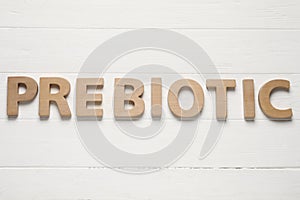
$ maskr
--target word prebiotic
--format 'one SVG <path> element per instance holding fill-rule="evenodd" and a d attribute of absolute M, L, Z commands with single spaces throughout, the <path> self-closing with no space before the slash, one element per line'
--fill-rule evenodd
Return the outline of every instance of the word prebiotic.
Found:
<path fill-rule="evenodd" d="M 7 115 L 10 117 L 17 117 L 19 110 L 19 104 L 32 101 L 37 97 L 39 87 L 39 117 L 44 118 L 48 118 L 50 114 L 50 104 L 55 103 L 58 108 L 60 115 L 64 118 L 71 118 L 71 111 L 66 99 L 70 92 L 70 83 L 65 79 L 58 77 L 44 77 L 40 78 L 39 86 L 35 80 L 29 77 L 8 77 L 7 84 Z M 180 79 L 170 85 L 167 99 L 169 109 L 176 118 L 183 120 L 188 120 L 193 119 L 201 113 L 204 105 L 204 96 L 203 89 L 199 83 L 190 79 Z M 145 109 L 145 104 L 142 97 L 144 90 L 144 86 L 141 80 L 129 78 L 116 78 L 114 88 L 114 115 L 116 119 L 128 120 L 140 118 L 143 114 Z M 104 78 L 78 78 L 76 85 L 76 116 L 84 118 L 94 117 L 102 119 L 104 111 L 100 108 L 89 108 L 86 106 L 90 103 L 102 105 L 103 95 L 99 93 L 91 94 L 87 92 L 88 87 L 104 88 Z M 292 109 L 280 109 L 276 108 L 271 104 L 270 99 L 271 93 L 279 89 L 289 91 L 290 83 L 288 80 L 276 79 L 266 83 L 260 88 L 258 98 L 259 104 L 262 111 L 267 117 L 274 120 L 291 119 L 292 115 Z M 206 84 L 207 90 L 214 90 L 216 94 L 216 116 L 218 120 L 226 120 L 227 116 L 227 90 L 236 88 L 236 81 L 233 79 L 207 79 Z M 245 120 L 254 120 L 255 116 L 255 106 L 254 83 L 253 79 L 245 79 L 243 82 L 243 98 L 244 116 Z M 162 114 L 162 78 L 151 78 L 151 113 L 153 119 L 160 119 Z M 193 94 L 194 98 L 193 105 L 188 109 L 183 109 L 180 105 L 178 98 L 180 93 L 183 88 L 188 88 Z M 125 92 L 126 87 L 130 87 L 134 90 L 131 93 Z M 19 92 L 20 87 L 25 87 L 26 90 L 23 94 Z M 59 88 L 57 93 L 51 93 L 51 88 Z M 125 108 L 127 103 L 133 106 L 129 109 Z"/>

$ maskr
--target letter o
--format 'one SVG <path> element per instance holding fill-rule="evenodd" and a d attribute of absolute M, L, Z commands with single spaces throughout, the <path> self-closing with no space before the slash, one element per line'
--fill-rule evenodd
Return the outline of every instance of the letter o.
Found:
<path fill-rule="evenodd" d="M 172 84 L 168 93 L 168 104 L 169 108 L 174 116 L 183 120 L 186 119 L 191 119 L 199 115 L 203 108 L 204 104 L 204 96 L 202 88 L 196 81 L 189 79 L 182 79 L 177 81 Z M 190 109 L 186 110 L 181 108 L 180 105 L 178 97 L 179 97 L 179 94 L 184 87 L 190 88 L 193 93 L 194 98 L 194 102 L 193 105 Z"/>

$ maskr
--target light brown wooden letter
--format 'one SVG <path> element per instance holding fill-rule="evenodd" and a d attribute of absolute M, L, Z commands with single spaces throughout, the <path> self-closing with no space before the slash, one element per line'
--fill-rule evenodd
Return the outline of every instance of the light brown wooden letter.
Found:
<path fill-rule="evenodd" d="M 217 120 L 226 120 L 227 118 L 227 90 L 228 88 L 232 88 L 232 89 L 236 87 L 236 82 L 235 80 L 227 79 L 229 80 L 219 79 L 208 79 L 206 82 L 207 89 L 215 89 L 216 93 L 216 116 Z"/>
<path fill-rule="evenodd" d="M 162 114 L 162 82 L 161 78 L 152 78 L 151 89 L 151 112 L 152 118 L 156 119 L 160 119 Z"/>
<path fill-rule="evenodd" d="M 70 118 L 71 116 L 71 112 L 66 99 L 70 91 L 70 83 L 66 80 L 62 78 L 54 77 L 50 78 L 46 77 L 44 78 L 40 78 L 40 87 L 39 108 L 39 114 L 41 118 L 48 118 L 50 115 L 50 103 L 55 103 L 57 106 L 60 114 L 62 118 Z M 58 92 L 53 94 L 51 93 L 51 89 L 52 87 L 56 87 L 60 90 Z"/>
<path fill-rule="evenodd" d="M 182 120 L 187 120 L 195 118 L 202 110 L 204 103 L 204 96 L 202 88 L 196 81 L 189 79 L 182 79 L 177 81 L 172 84 L 168 93 L 168 105 L 171 111 L 174 116 L 181 119 Z M 194 102 L 191 108 L 187 110 L 181 108 L 178 98 L 180 92 L 183 88 L 187 88 L 191 90 L 193 93 L 194 98 Z"/>
<path fill-rule="evenodd" d="M 76 100 L 76 109 L 77 117 L 84 117 L 82 118 L 91 117 L 95 117 L 99 119 L 101 119 L 103 115 L 103 110 L 101 109 L 88 109 L 87 106 L 88 103 L 101 104 L 102 102 L 102 94 L 88 94 L 87 91 L 88 87 L 92 86 L 98 88 L 103 88 L 104 83 L 104 79 L 102 78 L 79 78 L 77 79 Z"/>
<path fill-rule="evenodd" d="M 36 81 L 31 78 L 27 77 L 8 77 L 7 82 L 8 82 L 7 89 L 7 115 L 10 117 L 17 117 L 18 115 L 18 111 L 19 103 L 23 103 L 32 101 L 36 96 L 38 91 L 38 86 L 36 82 Z M 23 94 L 19 94 L 19 88 L 20 86 L 24 86 L 26 88 L 26 92 Z"/>
<path fill-rule="evenodd" d="M 142 82 L 136 79 L 128 78 L 116 78 L 115 81 L 114 102 L 114 115 L 117 120 L 128 120 L 137 119 L 143 115 L 145 109 L 145 105 L 143 99 L 141 98 L 144 92 L 144 86 Z M 132 93 L 126 93 L 125 90 L 126 87 L 130 87 L 134 89 Z M 130 104 L 134 107 L 130 109 L 125 109 L 125 104 Z"/>
<path fill-rule="evenodd" d="M 291 108 L 287 109 L 278 109 L 273 106 L 270 101 L 270 97 L 272 93 L 276 90 L 282 89 L 288 91 L 289 91 L 290 86 L 290 82 L 287 80 L 276 79 L 278 80 L 273 80 L 268 82 L 262 86 L 259 92 L 259 104 L 261 109 L 266 116 L 274 120 L 291 119 L 293 114 Z"/>
<path fill-rule="evenodd" d="M 243 91 L 244 109 L 244 119 L 247 120 L 254 120 L 255 116 L 255 108 L 254 87 L 254 83 L 253 79 L 247 79 L 243 80 Z"/>

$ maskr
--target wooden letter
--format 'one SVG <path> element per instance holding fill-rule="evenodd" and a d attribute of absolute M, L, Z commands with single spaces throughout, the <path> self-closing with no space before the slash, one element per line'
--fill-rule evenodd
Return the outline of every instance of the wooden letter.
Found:
<path fill-rule="evenodd" d="M 168 105 L 171 111 L 174 116 L 181 119 L 182 120 L 195 118 L 202 110 L 204 103 L 204 96 L 202 88 L 196 81 L 189 79 L 182 79 L 177 81 L 172 84 L 168 93 Z M 193 106 L 190 109 L 186 110 L 181 108 L 178 99 L 180 91 L 184 88 L 188 88 L 193 92 L 194 100 Z"/>
<path fill-rule="evenodd" d="M 253 79 L 247 79 L 243 80 L 243 91 L 244 109 L 244 119 L 247 120 L 254 120 L 255 116 L 255 108 L 254 87 L 254 83 Z"/>
<path fill-rule="evenodd" d="M 137 119 L 142 116 L 144 112 L 145 106 L 143 99 L 141 98 L 144 92 L 144 86 L 142 82 L 136 79 L 126 78 L 116 78 L 115 81 L 114 102 L 114 114 L 116 119 L 119 120 L 126 120 Z M 129 87 L 133 88 L 133 92 L 131 93 L 125 93 L 125 87 Z M 130 104 L 134 107 L 130 109 L 125 109 L 125 104 Z"/>
<path fill-rule="evenodd" d="M 290 86 L 290 82 L 286 80 L 276 79 L 278 80 L 274 80 L 270 81 L 263 85 L 259 92 L 259 104 L 261 109 L 266 116 L 274 120 L 289 119 L 293 118 L 292 117 L 292 109 L 288 108 L 290 109 L 281 110 L 274 107 L 273 106 L 270 101 L 270 95 L 275 91 L 281 89 L 288 91 L 289 91 Z"/>
<path fill-rule="evenodd" d="M 56 78 L 52 77 L 54 78 L 40 78 L 40 87 L 39 108 L 39 114 L 41 118 L 48 118 L 50 114 L 50 103 L 56 103 L 57 106 L 60 114 L 62 118 L 70 118 L 71 116 L 71 112 L 66 99 L 70 91 L 70 83 L 66 80 L 62 78 Z M 54 94 L 51 93 L 51 88 L 56 86 L 59 90 L 59 92 Z"/>
<path fill-rule="evenodd" d="M 103 88 L 104 83 L 104 79 L 102 78 L 81 78 L 77 79 L 76 102 L 76 107 L 77 117 L 83 117 L 81 118 L 95 117 L 99 119 L 101 119 L 103 115 L 103 110 L 101 109 L 89 109 L 88 110 L 87 105 L 90 101 L 92 103 L 99 104 L 99 106 L 102 102 L 102 94 L 89 94 L 88 95 L 87 90 L 89 86 L 94 86 L 99 88 Z"/>
<path fill-rule="evenodd" d="M 207 89 L 215 89 L 216 93 L 216 116 L 217 120 L 226 120 L 227 118 L 227 89 L 230 88 L 235 88 L 236 86 L 236 81 L 234 80 L 213 79 L 208 79 L 206 82 Z"/>
<path fill-rule="evenodd" d="M 162 114 L 162 82 L 161 78 L 152 78 L 151 91 L 151 106 L 152 104 L 151 110 L 152 118 L 156 119 L 160 119 Z"/>
<path fill-rule="evenodd" d="M 27 77 L 8 77 L 7 94 L 7 115 L 10 117 L 17 117 L 18 115 L 18 111 L 19 103 L 23 103 L 32 101 L 36 96 L 37 95 L 38 87 L 36 81 L 31 78 Z M 23 94 L 19 94 L 19 88 L 20 86 L 24 86 L 26 88 L 26 92 Z"/>

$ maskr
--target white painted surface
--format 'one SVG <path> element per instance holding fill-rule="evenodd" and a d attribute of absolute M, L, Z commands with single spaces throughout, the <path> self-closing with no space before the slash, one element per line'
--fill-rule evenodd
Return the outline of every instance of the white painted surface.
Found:
<path fill-rule="evenodd" d="M 0 64 L 2 72 L 51 72 L 61 74 L 61 72 L 78 72 L 83 63 L 88 56 L 95 48 L 108 39 L 130 29 L 115 30 L 117 29 L 82 29 L 63 29 L 51 28 L 47 29 L 37 28 L 1 28 L 0 37 L 1 44 L 0 48 L 1 56 Z M 300 59 L 298 53 L 300 50 L 299 30 L 275 30 L 263 29 L 245 30 L 241 29 L 233 30 L 198 30 L 181 30 L 173 29 L 196 41 L 207 53 L 215 65 L 218 69 L 220 73 L 300 73 L 300 69 L 298 63 Z M 190 68 L 175 66 L 178 72 L 187 73 L 192 73 L 195 71 Z M 120 66 L 117 68 L 112 68 L 113 72 L 128 72 L 126 68 Z M 143 64 L 150 60 L 143 59 Z M 138 60 L 131 59 L 130 62 Z M 126 59 L 123 63 L 126 64 Z"/>
<path fill-rule="evenodd" d="M 61 0 L 57 1 L 15 0 L 7 1 L 1 0 L 0 5 L 0 171 L 0 199 L 169 199 L 300 199 L 300 136 L 299 132 L 300 108 L 299 84 L 300 78 L 300 12 L 300 2 L 296 0 L 284 0 L 262 1 L 257 0 L 199 1 L 194 0 L 182 1 L 82 1 Z M 71 82 L 72 91 L 68 100 L 73 111 L 76 74 L 87 57 L 98 45 L 113 36 L 128 30 L 142 27 L 171 28 L 189 37 L 198 43 L 208 54 L 223 77 L 237 79 L 237 89 L 228 93 L 228 120 L 225 125 L 221 136 L 213 152 L 205 160 L 199 160 L 199 155 L 212 114 L 210 92 L 205 91 L 205 108 L 200 116 L 202 120 L 197 137 L 191 147 L 185 155 L 170 167 L 156 173 L 143 175 L 133 175 L 123 174 L 104 167 L 92 158 L 84 148 L 77 134 L 74 118 L 67 121 L 61 121 L 54 106 L 51 111 L 51 118 L 47 121 L 39 121 L 38 116 L 38 101 L 20 107 L 20 117 L 16 120 L 8 120 L 5 114 L 6 90 L 6 76 L 27 75 L 37 79 L 41 76 L 63 76 Z M 105 115 L 101 127 L 111 133 L 106 136 L 119 147 L 132 151 L 149 152 L 169 143 L 178 124 L 168 112 L 166 123 L 171 127 L 160 136 L 150 141 L 137 142 L 129 139 L 115 128 L 112 120 L 111 99 L 112 79 L 130 70 L 130 66 L 155 62 L 168 65 L 185 76 L 197 80 L 204 86 L 203 80 L 196 76 L 191 67 L 182 67 L 184 63 L 163 54 L 141 52 L 120 60 L 113 66 L 105 77 L 104 100 L 103 104 Z M 259 87 L 266 81 L 275 78 L 284 78 L 291 81 L 291 93 L 279 92 L 273 95 L 272 101 L 279 107 L 292 107 L 294 112 L 293 120 L 288 122 L 271 122 L 261 112 L 256 101 L 257 121 L 249 123 L 242 120 L 242 78 L 255 78 L 256 97 Z M 149 122 L 149 106 L 142 123 Z M 163 78 L 172 78 L 172 74 L 163 74 Z M 145 95 L 145 100 L 149 103 L 150 96 Z"/>
<path fill-rule="evenodd" d="M 17 169 L 2 169 L 0 174 L 6 181 L 5 183 L 1 182 L 2 194 L 3 199 L 99 199 L 103 200 L 112 199 L 167 199 L 174 199 L 178 200 L 185 199 L 191 200 L 204 199 L 214 200 L 215 199 L 224 199 L 228 200 L 235 199 L 272 199 L 295 199 L 299 193 L 299 172 L 295 170 L 225 170 L 173 169 L 166 169 L 159 173 L 140 176 L 123 174 L 106 169 L 85 169 L 80 168 L 76 169 L 56 169 L 48 168 L 38 169 L 34 168 L 30 169 Z"/>
<path fill-rule="evenodd" d="M 284 1 L 280 0 L 268 0 L 264 1 L 256 0 L 249 1 L 229 0 L 225 2 L 216 0 L 212 1 L 208 0 L 199 1 L 195 0 L 177 0 L 173 1 L 169 0 L 164 1 L 156 0 L 151 1 L 141 0 L 131 0 L 126 2 L 121 0 L 99 1 L 93 0 L 89 1 L 81 0 L 75 2 L 70 0 L 53 0 L 55 1 L 37 0 L 14 0 L 1 3 L 1 26 L 6 27 L 48 27 L 71 28 L 124 28 L 128 27 L 132 28 L 145 27 L 178 28 L 214 28 L 218 29 L 227 28 L 299 28 L 300 24 L 299 20 L 300 16 L 299 11 L 299 1 L 295 0 Z"/>

